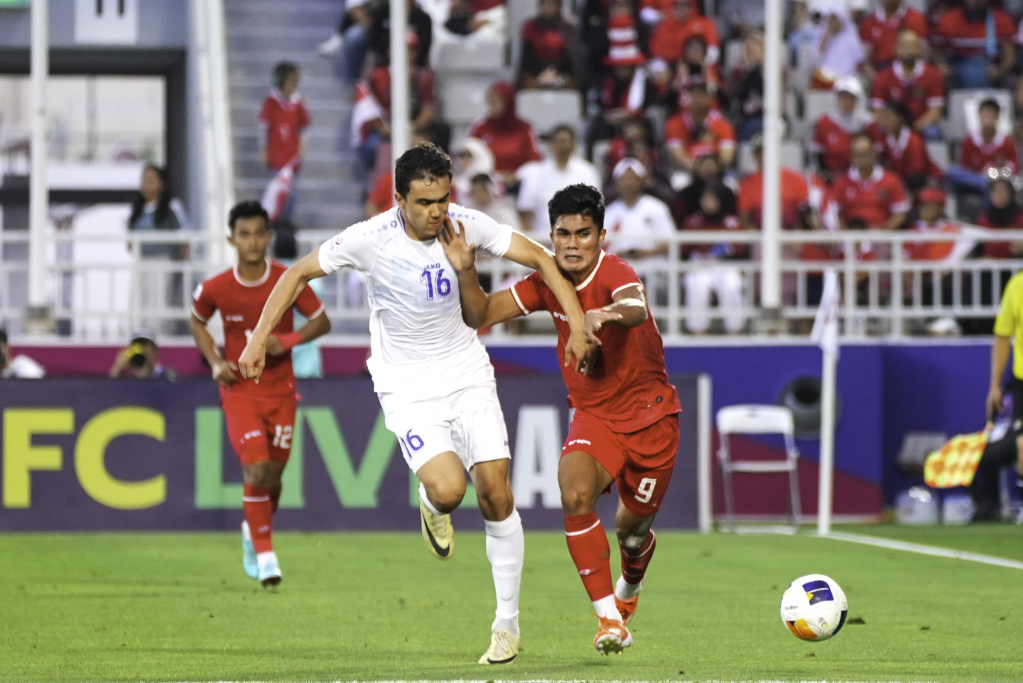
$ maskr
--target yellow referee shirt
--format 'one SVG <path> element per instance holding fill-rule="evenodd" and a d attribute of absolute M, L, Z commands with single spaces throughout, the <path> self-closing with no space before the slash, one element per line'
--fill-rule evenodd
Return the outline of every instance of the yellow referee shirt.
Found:
<path fill-rule="evenodd" d="M 1005 288 L 999 313 L 995 321 L 994 330 L 995 335 L 1012 338 L 1015 352 L 1013 354 L 1013 376 L 1019 379 L 1023 379 L 1023 272 L 1014 275 Z"/>

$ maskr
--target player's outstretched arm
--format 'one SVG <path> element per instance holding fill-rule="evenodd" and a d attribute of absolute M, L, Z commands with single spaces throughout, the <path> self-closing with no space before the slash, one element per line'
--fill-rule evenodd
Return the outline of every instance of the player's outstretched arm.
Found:
<path fill-rule="evenodd" d="M 510 247 L 503 257 L 520 264 L 532 268 L 538 272 L 547 286 L 552 290 L 566 315 L 570 329 L 570 335 L 566 345 L 564 358 L 566 367 L 574 362 L 576 370 L 582 372 L 593 365 L 591 358 L 595 355 L 597 341 L 588 337 L 585 326 L 584 315 L 578 300 L 573 283 L 559 270 L 551 252 L 538 243 L 514 231 Z"/>
<path fill-rule="evenodd" d="M 220 355 L 213 337 L 209 332 L 206 324 L 193 314 L 190 318 L 190 326 L 192 335 L 197 347 L 211 368 L 212 378 L 219 384 L 226 387 L 234 383 L 238 378 L 236 372 L 238 368 L 235 363 L 223 359 Z"/>
<path fill-rule="evenodd" d="M 266 345 L 272 331 L 276 326 L 287 309 L 292 305 L 309 281 L 324 276 L 325 272 L 320 268 L 318 251 L 314 251 L 304 257 L 286 270 L 274 287 L 264 306 L 259 321 L 250 336 L 238 362 L 242 377 L 258 380 L 265 364 Z"/>
<path fill-rule="evenodd" d="M 599 340 L 598 333 L 605 324 L 614 324 L 622 327 L 631 328 L 644 322 L 649 316 L 644 288 L 638 284 L 624 288 L 615 293 L 612 303 L 603 307 L 589 310 L 585 314 L 585 322 L 588 335 Z"/>
<path fill-rule="evenodd" d="M 457 227 L 446 217 L 441 236 L 446 255 L 456 272 L 458 279 L 460 300 L 463 319 L 472 329 L 483 329 L 522 315 L 521 311 L 507 289 L 489 296 L 480 286 L 476 266 L 476 246 L 466 242 L 463 224 L 459 221 Z"/>

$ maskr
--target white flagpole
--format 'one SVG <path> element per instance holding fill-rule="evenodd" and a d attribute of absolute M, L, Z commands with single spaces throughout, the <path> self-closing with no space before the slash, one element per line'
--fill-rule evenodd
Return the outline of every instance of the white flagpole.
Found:
<path fill-rule="evenodd" d="M 827 537 L 830 533 L 833 503 L 833 481 L 836 375 L 837 358 L 831 351 L 825 350 L 822 355 L 822 369 L 821 404 L 822 408 L 820 438 L 819 487 L 818 510 L 818 535 Z"/>
<path fill-rule="evenodd" d="M 833 500 L 834 441 L 836 392 L 836 371 L 839 352 L 838 324 L 839 306 L 839 288 L 837 274 L 832 268 L 825 272 L 821 302 L 811 335 L 812 339 L 822 348 L 821 412 L 818 513 L 818 535 L 827 536 L 831 531 Z"/>

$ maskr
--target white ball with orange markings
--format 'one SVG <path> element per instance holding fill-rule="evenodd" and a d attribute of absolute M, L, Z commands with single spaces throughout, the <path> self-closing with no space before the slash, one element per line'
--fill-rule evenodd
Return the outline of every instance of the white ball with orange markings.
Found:
<path fill-rule="evenodd" d="M 848 611 L 848 602 L 845 593 L 834 580 L 822 574 L 812 574 L 796 578 L 784 592 L 781 603 L 781 619 L 788 629 L 798 638 L 811 641 L 823 641 L 837 634 L 845 623 Z"/>

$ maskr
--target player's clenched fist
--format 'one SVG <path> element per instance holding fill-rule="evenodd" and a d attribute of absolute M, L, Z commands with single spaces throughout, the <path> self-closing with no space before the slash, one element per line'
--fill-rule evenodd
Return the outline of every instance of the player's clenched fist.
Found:
<path fill-rule="evenodd" d="M 263 371 L 265 364 L 265 344 L 256 342 L 250 337 L 239 358 L 238 365 L 242 377 L 246 379 L 254 379 L 258 383 L 260 377 Z"/>
<path fill-rule="evenodd" d="M 235 383 L 238 379 L 238 367 L 234 362 L 223 360 L 214 364 L 211 369 L 212 378 L 221 386 L 228 387 Z"/>

